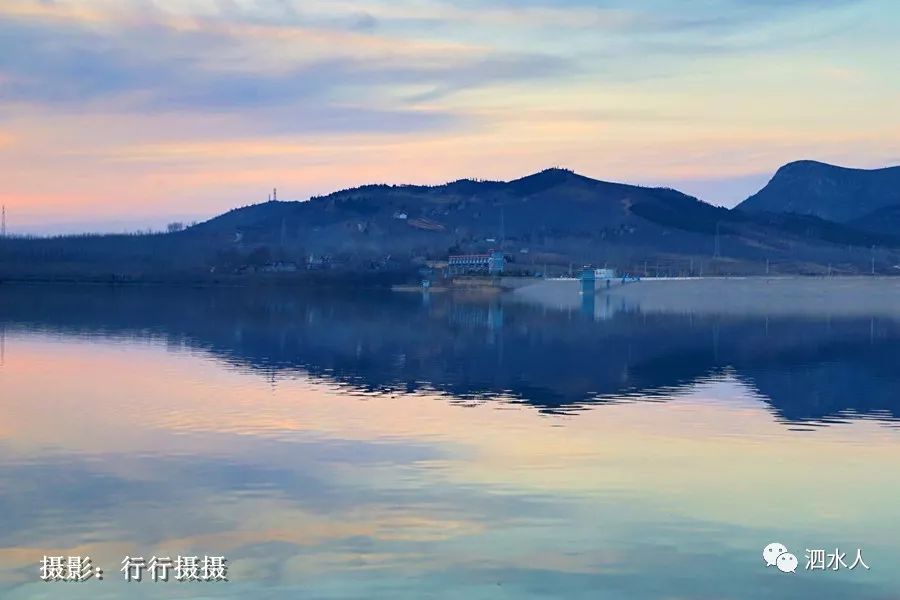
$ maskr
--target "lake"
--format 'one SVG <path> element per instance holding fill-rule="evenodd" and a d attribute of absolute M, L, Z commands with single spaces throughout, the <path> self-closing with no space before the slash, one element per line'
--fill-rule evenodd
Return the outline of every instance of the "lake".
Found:
<path fill-rule="evenodd" d="M 717 309 L 715 289 L 702 292 L 703 302 L 660 302 L 664 287 L 641 297 L 600 296 L 551 302 L 513 296 L 313 292 L 284 289 L 196 289 L 0 286 L 0 595 L 4 600 L 137 598 L 316 599 L 551 599 L 888 599 L 900 591 L 900 302 L 858 307 L 758 304 L 753 311 Z M 226 556 L 229 582 L 125 582 L 121 567 L 125 557 Z M 104 574 L 79 583 L 41 581 L 41 560 L 47 556 L 88 556 Z M 860 553 L 867 567 L 807 570 L 808 552 L 844 553 L 847 566 Z M 762 548 L 779 541 L 800 561 L 795 574 L 764 565 Z"/>

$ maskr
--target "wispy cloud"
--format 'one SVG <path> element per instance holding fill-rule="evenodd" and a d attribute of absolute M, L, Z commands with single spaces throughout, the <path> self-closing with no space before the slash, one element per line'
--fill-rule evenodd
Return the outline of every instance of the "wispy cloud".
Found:
<path fill-rule="evenodd" d="M 533 0 L 1 0 L 0 5 L 0 173 L 2 202 L 42 219 L 59 207 L 85 207 L 122 219 L 139 203 L 141 209 L 183 213 L 186 201 L 205 214 L 247 202 L 246 195 L 277 180 L 293 186 L 295 197 L 368 181 L 433 182 L 467 176 L 510 178 L 551 164 L 564 164 L 606 179 L 715 181 L 717 191 L 732 180 L 742 194 L 747 180 L 803 153 L 837 161 L 851 152 L 862 154 L 857 164 L 883 163 L 900 153 L 893 58 L 900 50 L 900 5 L 888 0 Z M 123 184 L 134 190 L 127 201 L 120 198 Z"/>
<path fill-rule="evenodd" d="M 103 27 L 94 26 L 100 18 L 97 12 L 76 13 L 74 19 L 35 19 L 30 12 L 0 21 L 0 71 L 5 79 L 0 91 L 0 102 L 17 102 L 121 111 L 248 111 L 248 116 L 261 109 L 295 109 L 288 130 L 388 131 L 442 128 L 464 118 L 449 111 L 423 110 L 418 105 L 457 90 L 519 80 L 530 81 L 544 77 L 556 77 L 572 68 L 564 58 L 442 43 L 427 44 L 362 35 L 279 25 L 260 29 L 257 21 L 248 23 L 234 3 L 220 2 L 222 13 L 216 20 L 152 19 L 146 22 L 109 13 Z M 221 22 L 221 18 L 237 18 L 241 24 Z M 295 14 L 288 2 L 283 3 L 289 15 Z"/>

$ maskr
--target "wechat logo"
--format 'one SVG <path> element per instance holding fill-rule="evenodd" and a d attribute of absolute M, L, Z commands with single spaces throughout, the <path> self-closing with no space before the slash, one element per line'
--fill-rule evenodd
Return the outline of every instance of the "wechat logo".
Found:
<path fill-rule="evenodd" d="M 763 549 L 762 555 L 767 567 L 775 566 L 780 571 L 784 573 L 795 573 L 798 565 L 798 560 L 796 556 L 790 553 L 784 545 L 780 543 L 771 543 Z"/>

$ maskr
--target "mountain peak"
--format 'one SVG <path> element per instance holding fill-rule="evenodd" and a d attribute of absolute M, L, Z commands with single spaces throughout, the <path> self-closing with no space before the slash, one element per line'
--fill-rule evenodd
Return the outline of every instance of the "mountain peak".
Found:
<path fill-rule="evenodd" d="M 850 173 L 860 173 L 875 172 L 884 169 L 872 169 L 870 170 L 836 165 L 819 161 L 806 159 L 804 160 L 792 161 L 782 166 L 776 171 L 775 176 L 804 174 L 809 173 L 823 173 L 832 172 L 837 173 L 841 172 Z"/>
<path fill-rule="evenodd" d="M 537 175 L 545 175 L 568 176 L 576 176 L 577 174 L 572 170 L 567 168 L 561 167 L 550 167 L 538 172 Z"/>
<path fill-rule="evenodd" d="M 509 182 L 509 186 L 518 193 L 527 194 L 534 194 L 552 188 L 576 182 L 581 183 L 593 182 L 592 179 L 579 175 L 571 170 L 557 167 L 553 167 L 538 172 Z"/>
<path fill-rule="evenodd" d="M 787 163 L 779 168 L 774 175 L 777 177 L 781 174 L 792 174 L 812 172 L 823 172 L 869 174 L 881 173 L 893 171 L 900 171 L 900 166 L 892 166 L 869 169 L 854 167 L 841 166 L 814 160 L 806 159 Z"/>
<path fill-rule="evenodd" d="M 807 214 L 838 222 L 848 222 L 862 217 L 884 207 L 900 204 L 900 167 L 891 167 L 871 170 L 838 166 L 812 160 L 802 160 L 789 163 L 779 168 L 769 183 L 761 190 L 740 204 L 738 208 L 745 211 Z"/>
<path fill-rule="evenodd" d="M 572 178 L 580 177 L 573 171 L 568 169 L 557 167 L 544 169 L 535 173 L 510 181 L 512 183 L 529 180 L 533 181 L 538 180 L 548 180 L 563 181 Z"/>
<path fill-rule="evenodd" d="M 809 159 L 802 159 L 787 163 L 781 166 L 776 173 L 784 171 L 793 171 L 810 169 L 829 168 L 843 168 L 831 164 Z"/>

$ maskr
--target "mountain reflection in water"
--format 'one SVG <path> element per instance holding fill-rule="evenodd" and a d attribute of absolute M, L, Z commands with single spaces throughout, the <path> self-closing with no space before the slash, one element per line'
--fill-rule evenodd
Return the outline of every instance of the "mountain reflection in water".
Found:
<path fill-rule="evenodd" d="M 741 381 L 772 407 L 773 416 L 782 421 L 826 424 L 849 419 L 870 418 L 891 422 L 900 417 L 900 372 L 896 358 L 900 353 L 900 320 L 887 315 L 791 314 L 740 316 L 704 312 L 690 313 L 645 312 L 637 305 L 596 297 L 574 309 L 560 310 L 497 298 L 456 297 L 446 294 L 395 294 L 367 290 L 351 293 L 273 289 L 60 288 L 3 286 L 0 296 L 0 327 L 7 332 L 23 330 L 75 335 L 157 339 L 203 351 L 232 366 L 277 378 L 306 374 L 367 394 L 437 392 L 455 401 L 516 401 L 544 411 L 576 413 L 589 405 L 644 399 L 664 400 L 680 388 L 726 374 Z"/>

